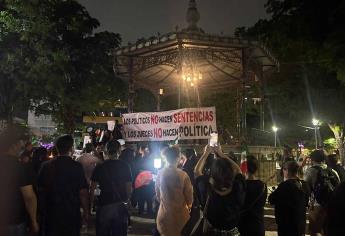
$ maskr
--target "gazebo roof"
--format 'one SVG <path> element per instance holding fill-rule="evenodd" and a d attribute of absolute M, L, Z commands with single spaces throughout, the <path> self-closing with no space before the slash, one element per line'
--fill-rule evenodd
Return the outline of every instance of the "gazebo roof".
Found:
<path fill-rule="evenodd" d="M 146 88 L 152 91 L 162 88 L 168 93 L 172 93 L 176 92 L 181 80 L 181 75 L 184 65 L 192 63 L 202 75 L 202 80 L 196 82 L 199 89 L 217 90 L 232 87 L 243 83 L 243 78 L 251 76 L 245 76 L 245 72 L 252 72 L 257 75 L 257 71 L 253 68 L 261 68 L 263 73 L 273 67 L 278 67 L 279 63 L 271 54 L 267 48 L 257 41 L 253 41 L 220 35 L 215 35 L 207 34 L 201 29 L 196 26 L 199 19 L 199 14 L 196 8 L 195 1 L 191 0 L 187 15 L 188 27 L 180 31 L 172 32 L 162 35 L 154 36 L 144 40 L 140 40 L 135 44 L 129 45 L 116 50 L 115 55 L 114 70 L 118 76 L 125 80 L 132 77 L 136 87 Z"/>

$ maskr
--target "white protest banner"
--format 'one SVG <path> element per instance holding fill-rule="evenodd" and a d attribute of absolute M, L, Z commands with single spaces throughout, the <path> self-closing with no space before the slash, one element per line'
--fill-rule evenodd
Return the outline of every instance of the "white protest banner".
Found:
<path fill-rule="evenodd" d="M 122 115 L 124 132 L 124 139 L 127 141 L 162 141 L 190 139 L 207 139 L 210 137 L 210 133 L 216 131 L 216 114 L 215 107 L 208 107 L 204 108 L 187 108 L 162 112 L 132 113 Z"/>
<path fill-rule="evenodd" d="M 108 130 L 111 131 L 113 131 L 115 127 L 115 121 L 111 120 L 109 121 L 107 121 Z"/>

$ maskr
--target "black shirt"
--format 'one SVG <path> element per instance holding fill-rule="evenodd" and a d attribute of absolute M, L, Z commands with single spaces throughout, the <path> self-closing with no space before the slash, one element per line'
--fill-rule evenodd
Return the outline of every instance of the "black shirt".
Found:
<path fill-rule="evenodd" d="M 26 221 L 27 215 L 24 202 L 20 188 L 29 185 L 33 185 L 33 177 L 32 173 L 28 167 L 21 164 L 15 157 L 11 156 L 4 156 L 0 158 L 0 187 L 1 191 L 0 198 L 0 228 L 2 228 L 1 225 L 13 225 L 20 224 Z"/>
<path fill-rule="evenodd" d="M 275 214 L 276 222 L 278 226 L 278 235 L 282 235 L 297 236 L 304 235 L 305 231 L 306 219 L 306 208 L 308 204 L 309 194 L 309 190 L 305 182 L 300 180 L 295 179 L 291 179 L 285 181 L 278 185 L 278 187 L 269 197 L 269 203 L 275 206 Z"/>
<path fill-rule="evenodd" d="M 91 180 L 99 183 L 101 191 L 100 197 L 99 201 L 100 205 L 105 205 L 123 201 L 126 201 L 128 198 L 126 190 L 126 183 L 132 182 L 132 178 L 130 169 L 128 165 L 124 162 L 120 160 L 107 160 L 96 167 L 92 175 Z"/>
<path fill-rule="evenodd" d="M 333 196 L 329 202 L 328 209 L 328 220 L 326 221 L 327 235 L 332 236 L 336 236 L 345 235 L 345 226 L 344 222 L 345 214 L 345 182 L 342 182 L 336 189 Z"/>
<path fill-rule="evenodd" d="M 246 180 L 246 193 L 245 202 L 242 211 L 240 225 L 239 230 L 240 228 L 241 235 L 246 236 L 265 236 L 264 221 L 264 206 L 266 202 L 267 194 L 267 187 L 262 181 L 258 180 Z"/>
<path fill-rule="evenodd" d="M 80 190 L 89 188 L 81 164 L 71 159 L 73 158 L 66 156 L 60 156 L 42 164 L 42 167 L 38 176 L 39 198 L 39 202 L 42 208 L 42 217 L 44 218 L 45 226 L 50 229 L 54 228 L 58 229 L 80 227 L 81 218 L 80 215 Z"/>
<path fill-rule="evenodd" d="M 240 212 L 245 200 L 245 180 L 242 174 L 237 174 L 235 178 L 233 183 L 232 190 L 229 194 L 222 196 L 211 189 L 213 188 L 209 186 L 209 179 L 206 175 L 198 177 L 196 180 L 196 184 L 199 192 L 200 190 L 199 196 L 201 203 L 204 205 L 206 201 L 207 195 L 206 189 L 209 188 L 210 195 L 209 204 L 207 210 L 207 218 L 209 222 L 214 228 L 224 230 L 230 230 L 238 226 L 240 218 Z"/>

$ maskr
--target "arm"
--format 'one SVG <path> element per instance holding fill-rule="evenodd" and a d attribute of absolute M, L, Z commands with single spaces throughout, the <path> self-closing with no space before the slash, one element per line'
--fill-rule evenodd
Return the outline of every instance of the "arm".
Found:
<path fill-rule="evenodd" d="M 237 164 L 236 162 L 235 162 L 230 158 L 223 153 L 220 147 L 221 146 L 217 146 L 216 148 L 215 146 L 215 153 L 221 158 L 227 159 L 231 164 L 233 167 L 236 174 L 239 173 L 241 173 L 241 169 L 240 168 Z"/>
<path fill-rule="evenodd" d="M 205 148 L 205 150 L 203 154 L 197 163 L 194 169 L 194 173 L 195 177 L 196 178 L 202 175 L 203 175 L 203 171 L 207 158 L 211 152 L 212 150 L 212 149 L 208 144 Z"/>
<path fill-rule="evenodd" d="M 193 187 L 190 180 L 189 176 L 186 174 L 185 173 L 184 188 L 183 192 L 184 196 L 188 209 L 190 209 L 192 208 L 193 200 Z"/>
<path fill-rule="evenodd" d="M 30 218 L 31 222 L 32 231 L 36 234 L 39 230 L 39 228 L 36 217 L 37 213 L 37 199 L 35 193 L 34 193 L 32 185 L 28 185 L 20 188 L 21 194 L 22 194 L 25 205 L 26 210 Z"/>

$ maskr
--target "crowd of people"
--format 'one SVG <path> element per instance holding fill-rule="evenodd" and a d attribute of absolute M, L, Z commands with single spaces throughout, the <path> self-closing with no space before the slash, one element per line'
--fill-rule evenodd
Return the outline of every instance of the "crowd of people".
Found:
<path fill-rule="evenodd" d="M 0 235 L 9 236 L 40 235 L 45 236 L 78 236 L 91 220 L 91 213 L 96 212 L 96 236 L 127 235 L 131 209 L 138 207 L 138 215 L 146 215 L 156 218 L 156 228 L 153 234 L 165 236 L 192 235 L 261 236 L 265 235 L 264 215 L 264 206 L 268 203 L 274 206 L 279 236 L 301 236 L 308 232 L 312 236 L 322 235 L 331 236 L 345 235 L 345 225 L 341 223 L 345 213 L 345 170 L 338 162 L 337 155 L 332 154 L 327 156 L 323 150 L 315 150 L 308 157 L 311 161 L 311 166 L 305 169 L 307 157 L 299 162 L 287 155 L 282 162 L 281 181 L 273 192 L 269 193 L 267 184 L 257 178 L 259 163 L 257 157 L 246 155 L 246 168 L 244 172 L 234 159 L 223 153 L 220 146 L 206 146 L 202 155 L 198 157 L 197 153 L 191 148 L 182 152 L 177 146 L 162 145 L 154 149 L 149 146 L 140 146 L 135 150 L 121 139 L 108 138 L 107 143 L 85 144 L 83 155 L 73 158 L 74 141 L 72 135 L 64 135 L 56 139 L 53 150 L 48 150 L 43 147 L 33 147 L 28 141 L 28 135 L 23 127 L 15 126 L 2 131 L 0 135 L 0 180 L 2 192 L 0 196 Z M 163 157 L 165 163 L 162 167 L 154 165 L 154 159 Z M 303 178 L 298 174 L 301 169 L 305 170 Z M 305 227 L 308 218 L 310 227 Z"/>

